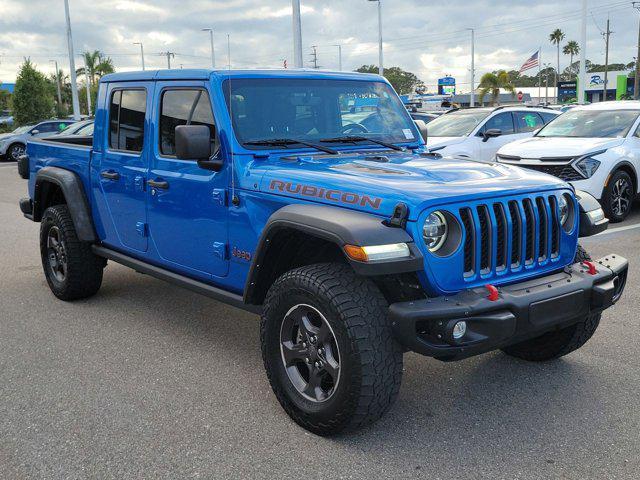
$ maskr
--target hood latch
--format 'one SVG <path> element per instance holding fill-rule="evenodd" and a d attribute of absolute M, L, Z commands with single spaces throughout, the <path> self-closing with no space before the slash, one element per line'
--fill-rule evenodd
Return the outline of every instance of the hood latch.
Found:
<path fill-rule="evenodd" d="M 382 221 L 386 226 L 398 228 L 405 228 L 407 220 L 408 214 L 408 206 L 404 203 L 398 203 L 395 207 L 392 216 L 388 220 Z"/>

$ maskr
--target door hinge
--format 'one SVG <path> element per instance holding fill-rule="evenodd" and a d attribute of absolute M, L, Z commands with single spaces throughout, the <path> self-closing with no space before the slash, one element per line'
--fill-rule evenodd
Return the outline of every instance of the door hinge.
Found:
<path fill-rule="evenodd" d="M 136 225 L 136 230 L 139 235 L 143 237 L 147 237 L 148 231 L 147 224 L 143 222 L 137 222 Z"/>
<path fill-rule="evenodd" d="M 226 206 L 227 204 L 227 199 L 226 190 L 224 189 L 214 189 L 212 192 L 212 197 L 215 203 L 216 203 L 221 206 Z"/>
<path fill-rule="evenodd" d="M 227 244 L 222 242 L 214 242 L 213 247 L 214 255 L 223 260 L 227 260 L 228 256 Z"/>

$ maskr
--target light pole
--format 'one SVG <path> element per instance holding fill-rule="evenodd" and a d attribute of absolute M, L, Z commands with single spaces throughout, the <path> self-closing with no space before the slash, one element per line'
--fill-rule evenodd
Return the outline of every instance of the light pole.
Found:
<path fill-rule="evenodd" d="M 470 103 L 470 107 L 475 107 L 475 32 L 474 28 L 468 28 L 471 32 L 471 82 Z"/>
<path fill-rule="evenodd" d="M 55 67 L 56 77 L 57 97 L 58 101 L 58 107 L 60 111 L 62 108 L 61 88 L 60 81 L 58 65 L 56 60 L 50 60 L 50 63 L 54 63 Z"/>
<path fill-rule="evenodd" d="M 383 61 L 383 49 L 382 26 L 382 17 L 381 0 L 368 0 L 372 2 L 377 2 L 378 6 L 378 25 L 379 47 L 379 75 L 383 76 L 384 72 Z"/>
<path fill-rule="evenodd" d="M 586 78 L 586 66 L 587 20 L 587 0 L 582 0 L 582 9 L 581 32 L 580 68 L 578 77 L 579 87 L 577 92 L 578 96 L 578 104 L 585 104 Z"/>
<path fill-rule="evenodd" d="M 68 0 L 64 0 L 64 1 L 67 35 L 68 51 L 70 67 L 70 76 L 72 96 L 73 117 L 76 121 L 80 120 L 80 113 L 75 66 L 73 43 L 70 19 Z"/>
<path fill-rule="evenodd" d="M 294 57 L 294 68 L 303 68 L 302 40 L 301 23 L 300 4 L 300 0 L 292 0 L 292 25 L 293 35 Z"/>
<path fill-rule="evenodd" d="M 338 48 L 338 61 L 339 71 L 341 71 L 343 70 L 342 63 L 342 53 L 341 46 L 340 44 L 336 44 L 338 45 L 334 45 Z"/>
<path fill-rule="evenodd" d="M 212 28 L 203 28 L 202 31 L 204 31 L 209 32 L 210 36 L 211 59 L 211 65 L 212 69 L 215 69 L 215 60 L 214 39 L 214 32 Z"/>
<path fill-rule="evenodd" d="M 143 44 L 140 42 L 135 42 L 132 44 L 136 45 L 140 45 L 141 61 L 142 69 L 144 72 L 145 68 L 144 53 L 143 47 Z"/>
<path fill-rule="evenodd" d="M 90 78 L 90 74 L 85 56 L 79 55 L 84 58 L 84 62 L 85 68 L 84 67 L 85 75 L 86 88 L 87 108 L 87 114 L 90 118 L 91 114 L 91 102 L 90 89 L 91 83 Z"/>
<path fill-rule="evenodd" d="M 640 23 L 639 25 L 638 40 L 636 62 L 634 84 L 634 99 L 640 99 Z M 640 11 L 640 2 L 633 2 L 633 7 Z"/>

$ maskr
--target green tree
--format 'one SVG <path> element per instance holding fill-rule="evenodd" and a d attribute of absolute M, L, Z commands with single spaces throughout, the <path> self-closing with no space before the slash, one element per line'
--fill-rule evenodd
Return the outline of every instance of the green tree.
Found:
<path fill-rule="evenodd" d="M 50 84 L 43 73 L 39 72 L 33 65 L 29 59 L 25 59 L 19 70 L 13 96 L 13 106 L 14 120 L 18 125 L 22 125 L 42 120 L 52 116 L 54 109 L 54 99 Z"/>
<path fill-rule="evenodd" d="M 11 93 L 8 91 L 0 88 L 0 113 L 3 111 L 12 109 L 11 108 Z"/>
<path fill-rule="evenodd" d="M 570 72 L 574 62 L 573 61 L 574 56 L 578 55 L 580 51 L 580 47 L 577 41 L 572 40 L 567 43 L 563 48 L 563 53 L 570 56 L 570 61 L 569 68 Z M 571 78 L 572 74 L 571 76 L 568 78 Z"/>
<path fill-rule="evenodd" d="M 560 43 L 564 40 L 565 36 L 564 32 L 560 29 L 555 29 L 549 36 L 549 41 L 557 47 L 557 58 L 556 81 L 556 85 L 559 79 L 560 65 Z"/>
<path fill-rule="evenodd" d="M 384 76 L 391 84 L 398 94 L 408 94 L 413 92 L 416 88 L 423 84 L 417 76 L 411 72 L 405 71 L 398 67 L 391 67 L 389 68 L 384 68 Z M 356 70 L 356 72 L 363 73 L 378 73 L 378 67 L 375 65 L 364 65 Z"/>
<path fill-rule="evenodd" d="M 95 83 L 97 84 L 100 78 L 104 75 L 111 73 L 115 71 L 112 59 L 108 57 L 105 57 L 103 53 L 97 50 L 91 52 L 87 51 L 82 54 L 84 62 L 84 66 L 76 70 L 77 75 L 85 75 L 85 71 L 87 73 L 91 84 Z"/>
<path fill-rule="evenodd" d="M 497 105 L 501 88 L 514 95 L 516 92 L 515 87 L 511 81 L 508 72 L 501 70 L 495 73 L 486 73 L 481 78 L 479 86 L 479 92 L 480 102 L 483 103 L 485 95 L 490 95 L 492 105 Z"/>

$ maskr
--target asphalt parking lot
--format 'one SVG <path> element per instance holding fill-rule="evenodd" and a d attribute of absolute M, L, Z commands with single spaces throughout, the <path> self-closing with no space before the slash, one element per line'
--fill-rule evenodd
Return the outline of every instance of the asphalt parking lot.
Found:
<path fill-rule="evenodd" d="M 582 242 L 595 258 L 614 251 L 627 257 L 632 264 L 625 298 L 605 316 L 595 337 L 579 351 L 553 363 L 531 364 L 493 353 L 449 365 L 413 354 L 406 355 L 403 385 L 396 405 L 381 421 L 365 431 L 330 439 L 316 437 L 292 423 L 272 395 L 263 369 L 258 340 L 258 318 L 112 263 L 107 268 L 102 289 L 93 299 L 72 303 L 59 302 L 50 293 L 41 270 L 38 248 L 38 226 L 21 217 L 16 202 L 26 191 L 26 183 L 18 177 L 14 164 L 0 164 L 0 467 L 0 478 L 297 478 L 548 479 L 637 479 L 640 466 L 640 322 L 636 307 L 640 301 L 640 228 L 617 230 Z M 625 223 L 626 227 L 640 223 L 639 212 Z"/>

